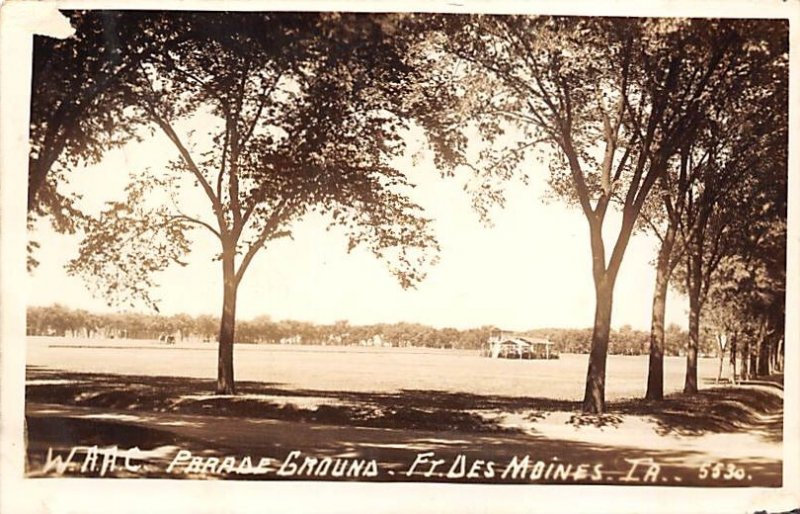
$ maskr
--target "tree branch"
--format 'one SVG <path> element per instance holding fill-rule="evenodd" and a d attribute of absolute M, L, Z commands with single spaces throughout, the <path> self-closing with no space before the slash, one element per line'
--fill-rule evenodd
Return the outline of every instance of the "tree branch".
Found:
<path fill-rule="evenodd" d="M 286 212 L 287 201 L 284 197 L 275 209 L 271 217 L 267 221 L 258 238 L 251 244 L 241 262 L 239 268 L 236 272 L 235 277 L 236 285 L 240 282 L 255 255 L 258 251 L 264 245 L 266 241 L 274 237 L 278 234 L 277 229 L 284 217 Z"/>
<path fill-rule="evenodd" d="M 218 238 L 222 241 L 222 235 L 215 229 L 209 224 L 203 221 L 183 214 L 179 214 L 171 217 L 170 220 L 179 221 L 183 221 L 200 225 L 206 228 L 214 234 Z"/>
<path fill-rule="evenodd" d="M 237 89 L 236 107 L 235 111 L 229 114 L 236 117 L 231 122 L 231 162 L 228 168 L 229 182 L 228 186 L 229 190 L 229 197 L 233 220 L 233 227 L 232 231 L 237 239 L 242 229 L 242 214 L 239 196 L 239 189 L 238 164 L 242 142 L 239 135 L 239 121 L 242 120 L 242 108 L 244 100 L 247 79 L 250 69 L 250 61 L 248 60 L 242 71 L 242 76 Z"/>
<path fill-rule="evenodd" d="M 587 219 L 592 220 L 595 218 L 595 213 L 591 206 L 590 202 L 589 191 L 575 150 L 572 144 L 571 139 L 569 134 L 562 134 L 562 149 L 567 157 L 580 205 Z"/>
<path fill-rule="evenodd" d="M 274 91 L 284 71 L 280 71 L 276 76 L 269 88 L 265 85 L 262 89 L 261 98 L 256 112 L 244 136 L 241 141 L 240 145 L 245 146 L 254 132 L 256 126 L 265 106 L 266 106 L 267 101 Z"/>
<path fill-rule="evenodd" d="M 215 196 L 214 192 L 205 178 L 186 147 L 169 122 L 159 114 L 150 100 L 144 97 L 139 97 L 144 101 L 141 105 L 162 130 L 165 134 L 176 147 L 188 169 L 192 173 L 211 202 L 219 225 L 221 234 L 227 233 L 227 224 L 224 217 L 222 207 L 219 198 Z M 153 86 L 147 78 L 148 85 Z"/>

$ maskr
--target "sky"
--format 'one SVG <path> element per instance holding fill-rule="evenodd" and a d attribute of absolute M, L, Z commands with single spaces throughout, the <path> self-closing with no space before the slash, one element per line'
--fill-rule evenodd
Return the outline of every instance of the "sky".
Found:
<path fill-rule="evenodd" d="M 288 319 L 324 323 L 347 320 L 352 324 L 416 322 L 438 327 L 468 328 L 491 325 L 512 331 L 539 328 L 585 328 L 593 325 L 594 303 L 588 225 L 580 209 L 555 200 L 547 201 L 547 166 L 534 165 L 529 184 L 508 182 L 506 207 L 493 209 L 491 227 L 481 222 L 463 189 L 463 177 L 442 178 L 428 154 L 415 161 L 410 154 L 420 155 L 419 141 L 412 140 L 407 155 L 395 162 L 416 185 L 414 198 L 434 221 L 433 226 L 441 247 L 438 264 L 430 268 L 427 278 L 414 289 L 404 291 L 384 265 L 363 248 L 347 253 L 347 241 L 338 229 L 328 230 L 326 220 L 318 214 L 295 223 L 292 237 L 274 241 L 254 259 L 239 289 L 236 315 L 242 320 L 265 314 L 276 320 Z M 109 152 L 100 163 L 71 170 L 63 189 L 84 194 L 80 207 L 89 212 L 97 212 L 106 201 L 119 200 L 129 175 L 148 168 L 157 174 L 176 153 L 165 137 L 158 135 Z M 198 229 L 192 233 L 193 249 L 186 267 L 175 266 L 160 274 L 156 293 L 161 313 L 220 314 L 222 293 L 220 261 L 212 261 L 219 245 L 210 234 Z M 128 307 L 109 307 L 103 299 L 94 297 L 79 278 L 67 276 L 63 266 L 77 254 L 80 234 L 69 236 L 54 233 L 45 223 L 39 223 L 31 236 L 42 245 L 36 256 L 41 265 L 29 276 L 28 304 L 41 306 L 55 303 L 100 312 L 132 310 Z M 657 240 L 648 234 L 636 234 L 630 241 L 616 285 L 611 326 L 649 330 L 651 301 L 655 274 L 652 264 L 657 250 Z M 686 299 L 671 290 L 668 300 L 667 322 L 686 327 Z M 611 212 L 606 223 L 606 244 L 611 246 L 620 217 Z M 210 213 L 203 198 L 185 198 L 195 213 Z"/>

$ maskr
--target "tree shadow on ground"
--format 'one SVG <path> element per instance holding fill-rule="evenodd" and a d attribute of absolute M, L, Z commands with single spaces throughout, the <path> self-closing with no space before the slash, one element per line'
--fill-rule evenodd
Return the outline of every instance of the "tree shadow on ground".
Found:
<path fill-rule="evenodd" d="M 679 394 L 670 396 L 661 401 L 625 400 L 613 404 L 613 410 L 621 414 L 647 416 L 656 421 L 660 434 L 701 435 L 705 433 L 726 433 L 742 431 L 757 432 L 770 442 L 782 442 L 782 428 L 783 397 L 770 390 L 761 388 L 724 387 L 720 388 L 705 389 L 693 395 Z"/>
<path fill-rule="evenodd" d="M 421 390 L 406 390 L 396 393 L 379 393 L 280 388 L 280 384 L 242 381 L 237 383 L 238 395 L 233 397 L 214 395 L 215 381 L 195 378 L 84 373 L 28 368 L 26 394 L 28 401 L 110 409 L 225 415 L 237 417 L 275 419 L 376 427 L 412 428 L 437 430 L 502 431 L 508 430 L 474 412 L 492 410 L 510 412 L 521 410 L 548 411 L 575 409 L 579 403 L 539 398 L 533 399 Z M 303 399 L 314 400 L 305 408 Z"/>
<path fill-rule="evenodd" d="M 29 417 L 28 422 L 28 435 L 31 440 L 46 441 L 51 444 L 60 445 L 74 444 L 78 442 L 82 445 L 113 446 L 124 440 L 126 446 L 132 447 L 149 448 L 165 445 L 173 445 L 178 443 L 179 439 L 174 433 L 167 430 L 132 424 L 123 420 L 88 418 L 77 418 L 55 414 L 44 417 Z"/>
<path fill-rule="evenodd" d="M 154 416 L 130 416 L 120 420 L 74 418 L 83 414 L 57 408 L 47 415 L 39 413 L 29 419 L 31 468 L 37 470 L 39 476 L 55 476 L 41 472 L 48 447 L 65 456 L 75 445 L 113 446 L 123 442 L 128 447 L 136 446 L 149 453 L 143 469 L 132 473 L 120 466 L 108 475 L 113 477 L 258 479 L 263 480 L 348 480 L 481 483 L 501 483 L 658 485 L 720 487 L 751 485 L 774 487 L 781 486 L 781 462 L 773 459 L 754 457 L 736 461 L 748 473 L 740 478 L 710 480 L 698 472 L 708 457 L 695 451 L 675 450 L 655 450 L 517 434 L 485 433 L 450 433 L 446 436 L 430 431 L 380 428 L 357 429 L 341 426 L 319 426 L 303 423 L 242 420 L 231 426 L 228 418 L 216 416 L 196 416 L 182 425 Z M 211 470 L 190 472 L 188 458 L 170 471 L 169 465 L 180 451 L 190 451 L 192 457 L 217 458 L 233 454 L 239 463 L 245 455 L 255 464 L 265 457 L 271 460 L 269 474 L 222 473 Z M 374 459 L 381 466 L 378 475 L 345 474 L 338 477 L 304 465 L 306 456 L 317 462 L 327 458 L 347 461 Z M 98 476 L 98 471 L 80 472 L 83 456 L 79 455 L 67 476 Z M 645 480 L 645 472 L 653 462 L 659 467 L 655 482 Z M 294 471 L 283 475 L 276 472 L 289 460 L 295 464 Z M 443 461 L 438 473 L 428 473 L 433 459 Z M 559 476 L 543 470 L 559 467 L 567 472 Z M 478 460 L 482 462 L 477 473 L 467 474 Z M 427 460 L 414 467 L 417 456 L 427 454 Z M 489 461 L 493 466 L 493 474 L 487 474 Z"/>
<path fill-rule="evenodd" d="M 525 483 L 599 483 L 589 476 L 563 479 L 531 478 L 530 469 L 516 478 L 501 475 L 514 457 L 551 463 L 558 459 L 573 466 L 602 464 L 605 469 L 601 483 L 622 483 L 634 459 L 651 459 L 663 468 L 664 485 L 738 486 L 743 485 L 780 486 L 782 464 L 776 459 L 753 457 L 736 461 L 747 469 L 748 481 L 703 481 L 697 473 L 707 455 L 687 450 L 651 450 L 626 446 L 553 438 L 511 427 L 486 413 L 505 415 L 517 413 L 531 421 L 555 411 L 576 413 L 566 423 L 582 426 L 615 427 L 627 414 L 654 419 L 664 434 L 695 435 L 757 430 L 774 442 L 780 441 L 782 397 L 767 389 L 724 388 L 704 390 L 694 396 L 674 395 L 661 402 L 630 400 L 609 403 L 609 413 L 599 416 L 579 415 L 580 402 L 408 389 L 395 393 L 379 393 L 292 389 L 275 383 L 239 382 L 239 397 L 213 395 L 215 381 L 190 378 L 77 373 L 29 367 L 27 391 L 31 462 L 40 469 L 48 448 L 67 450 L 74 445 L 112 446 L 117 444 L 161 451 L 141 474 L 118 471 L 113 475 L 182 478 L 285 479 L 320 480 L 364 480 L 363 475 L 335 478 L 324 475 L 262 476 L 231 474 L 166 472 L 168 463 L 180 448 L 199 456 L 241 455 L 266 456 L 280 463 L 294 450 L 319 458 L 377 459 L 387 471 L 369 480 Z M 419 453 L 431 451 L 451 464 L 462 454 L 469 464 L 478 460 L 497 462 L 496 476 L 425 476 L 421 470 L 407 476 L 409 465 Z M 623 482 L 631 486 L 645 482 Z"/>
<path fill-rule="evenodd" d="M 580 402 L 539 398 L 524 398 L 442 391 L 406 389 L 396 393 L 384 393 L 291 389 L 276 383 L 238 382 L 238 396 L 214 395 L 214 380 L 180 377 L 80 373 L 29 367 L 27 373 L 26 397 L 29 402 L 124 410 L 225 416 L 258 419 L 270 419 L 380 428 L 402 428 L 440 431 L 487 432 L 512 432 L 521 430 L 502 423 L 499 417 L 486 413 L 523 414 L 527 420 L 534 421 L 549 412 L 579 412 Z M 596 416 L 576 414 L 567 422 L 577 426 L 615 427 L 622 422 L 622 415 L 645 416 L 655 421 L 661 434 L 700 435 L 706 433 L 757 432 L 771 442 L 781 442 L 783 398 L 779 395 L 765 388 L 722 387 L 702 390 L 696 395 L 672 395 L 659 402 L 634 399 L 609 402 L 607 414 Z"/>

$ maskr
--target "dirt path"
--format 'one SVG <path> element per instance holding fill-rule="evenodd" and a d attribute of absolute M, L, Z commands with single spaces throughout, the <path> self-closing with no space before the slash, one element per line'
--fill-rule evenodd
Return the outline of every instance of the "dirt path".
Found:
<path fill-rule="evenodd" d="M 341 480 L 485 482 L 496 483 L 619 483 L 627 485 L 781 486 L 782 445 L 773 435 L 780 432 L 781 413 L 758 417 L 747 430 L 728 433 L 708 432 L 692 435 L 662 430 L 664 425 L 647 416 L 626 413 L 613 417 L 610 423 L 583 424 L 570 412 L 556 411 L 530 416 L 523 412 L 498 413 L 494 422 L 503 430 L 488 432 L 347 426 L 297 421 L 83 407 L 28 402 L 30 476 L 59 476 L 56 465 L 44 472 L 49 448 L 56 455 L 66 456 L 72 447 L 97 445 L 101 450 L 117 445 L 121 450 L 137 446 L 142 452 L 130 454 L 135 471 L 124 469 L 121 458 L 103 475 L 190 478 Z M 99 476 L 103 454 L 94 462 L 83 449 L 77 451 L 71 465 L 62 470 L 68 475 Z"/>

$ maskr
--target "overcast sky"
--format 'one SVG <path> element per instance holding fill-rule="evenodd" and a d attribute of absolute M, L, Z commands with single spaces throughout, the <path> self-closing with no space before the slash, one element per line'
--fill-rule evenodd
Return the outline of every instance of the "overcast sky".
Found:
<path fill-rule="evenodd" d="M 593 323 L 594 303 L 587 224 L 580 210 L 555 201 L 545 202 L 547 169 L 534 170 L 531 184 L 510 183 L 506 208 L 494 210 L 492 227 L 484 226 L 473 211 L 460 179 L 442 179 L 429 158 L 414 164 L 410 158 L 397 161 L 417 185 L 415 197 L 435 221 L 434 227 L 441 245 L 440 262 L 430 270 L 427 279 L 414 290 L 403 290 L 384 265 L 363 249 L 347 254 L 345 239 L 338 230 L 327 231 L 324 218 L 312 216 L 295 225 L 293 239 L 277 240 L 255 258 L 241 285 L 237 305 L 238 318 L 245 319 L 265 314 L 275 319 L 290 319 L 326 323 L 344 319 L 356 324 L 407 321 L 442 327 L 464 328 L 493 325 L 512 330 L 552 327 L 590 327 Z M 209 233 L 197 230 L 189 267 L 175 267 L 163 273 L 156 293 L 162 313 L 218 314 L 221 307 L 221 263 L 212 260 L 218 244 Z M 68 189 L 82 192 L 85 198 L 80 205 L 88 211 L 97 211 L 104 201 L 120 199 L 128 174 L 148 167 L 157 172 L 175 153 L 174 148 L 159 135 L 151 139 L 109 152 L 100 164 L 70 171 Z M 28 300 L 31 305 L 63 304 L 72 307 L 106 312 L 120 309 L 108 307 L 102 298 L 93 298 L 80 279 L 67 276 L 63 267 L 77 252 L 79 237 L 54 234 L 44 223 L 39 225 L 33 237 L 43 245 L 36 256 L 42 264 L 31 274 Z M 615 328 L 628 324 L 638 329 L 649 330 L 656 239 L 639 233 L 631 239 L 616 286 L 612 324 Z M 686 301 L 671 291 L 668 303 L 667 322 L 686 326 Z M 606 222 L 609 246 L 618 219 L 612 214 Z"/>

